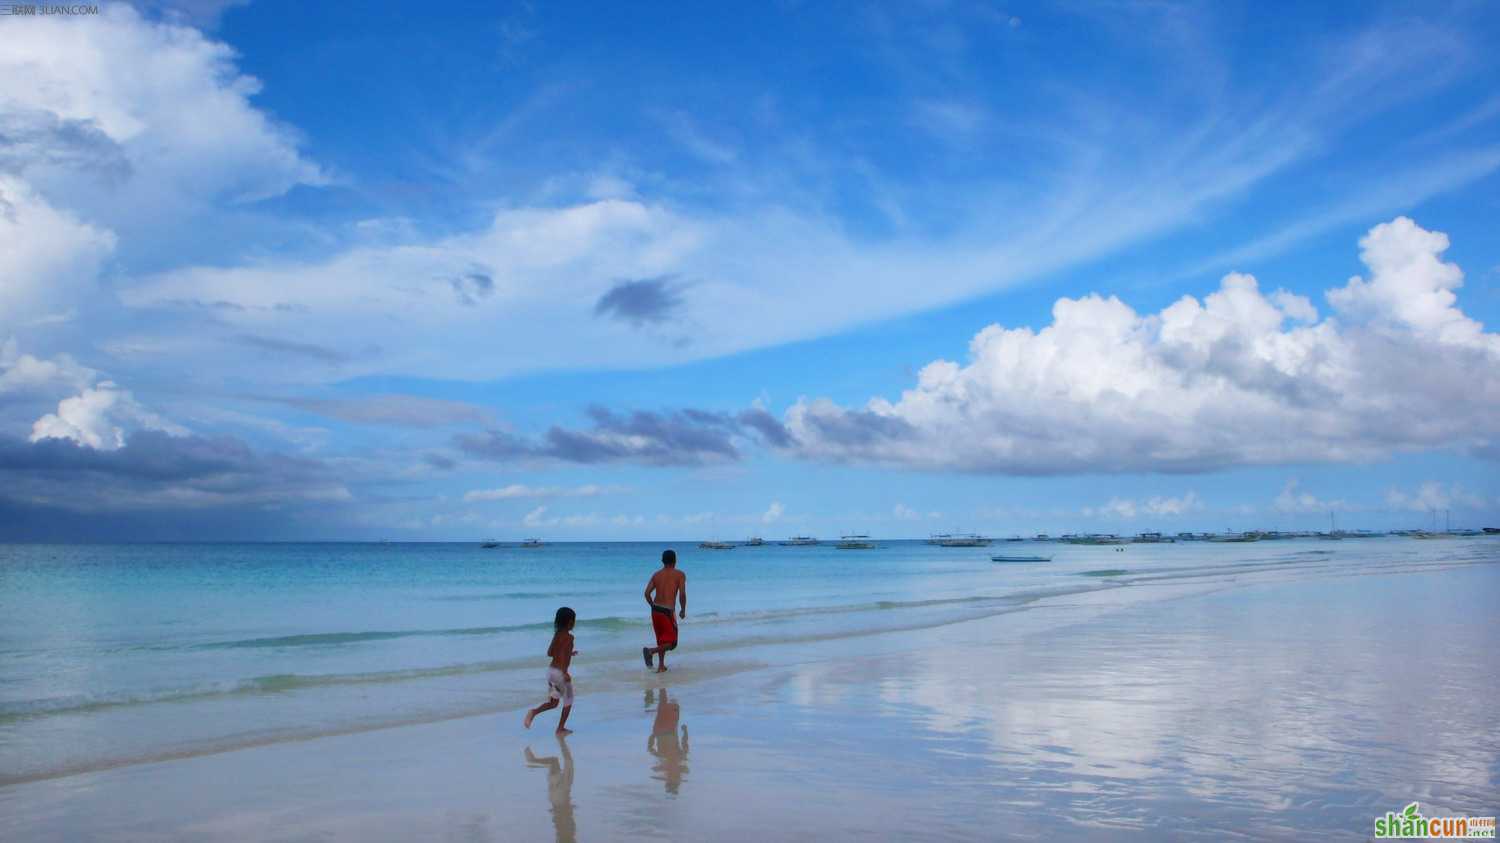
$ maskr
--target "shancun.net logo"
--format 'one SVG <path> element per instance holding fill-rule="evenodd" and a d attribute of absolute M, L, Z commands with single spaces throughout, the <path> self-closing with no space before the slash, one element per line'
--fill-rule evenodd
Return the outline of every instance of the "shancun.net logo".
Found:
<path fill-rule="evenodd" d="M 1384 816 L 1375 820 L 1375 837 L 1383 839 L 1406 838 L 1462 838 L 1471 839 L 1495 837 L 1496 817 L 1424 817 L 1420 812 L 1418 802 L 1412 802 L 1400 813 L 1387 812 Z"/>

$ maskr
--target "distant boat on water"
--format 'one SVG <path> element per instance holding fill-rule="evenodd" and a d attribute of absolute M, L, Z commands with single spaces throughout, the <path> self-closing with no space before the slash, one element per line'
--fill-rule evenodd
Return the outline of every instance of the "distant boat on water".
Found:
<path fill-rule="evenodd" d="M 779 543 L 783 546 L 814 546 L 821 543 L 817 538 L 809 536 L 795 536 Z"/>
<path fill-rule="evenodd" d="M 494 539 L 488 539 L 481 543 L 481 548 L 494 548 L 499 546 L 499 542 Z"/>
<path fill-rule="evenodd" d="M 1500 528 L 1488 527 L 1484 527 L 1482 530 L 1483 534 L 1490 535 L 1500 535 Z"/>
<path fill-rule="evenodd" d="M 1174 543 L 1175 539 L 1165 536 L 1159 532 L 1142 532 L 1132 539 L 1132 543 Z"/>
<path fill-rule="evenodd" d="M 875 549 L 877 546 L 867 535 L 859 534 L 846 535 L 841 537 L 840 541 L 836 544 L 836 548 L 842 550 L 854 550 Z"/>
<path fill-rule="evenodd" d="M 1065 535 L 1061 539 L 1064 543 L 1080 545 L 1120 545 L 1125 544 L 1124 540 L 1113 534 L 1089 534 L 1087 535 Z"/>
<path fill-rule="evenodd" d="M 744 542 L 744 545 L 748 547 L 760 547 L 765 545 L 766 543 L 762 538 L 756 537 L 751 537 Z"/>
<path fill-rule="evenodd" d="M 699 543 L 698 547 L 701 549 L 718 550 L 731 550 L 735 548 L 734 544 L 728 542 L 716 541 L 704 541 Z"/>
<path fill-rule="evenodd" d="M 1050 556 L 1030 555 L 994 555 L 990 557 L 992 562 L 1049 562 L 1054 558 Z"/>
<path fill-rule="evenodd" d="M 953 548 L 987 547 L 992 543 L 992 539 L 976 534 L 949 534 L 937 542 L 939 546 Z"/>
<path fill-rule="evenodd" d="M 539 548 L 544 546 L 544 542 L 538 538 L 531 538 L 524 541 L 520 544 L 520 547 L 525 548 Z"/>

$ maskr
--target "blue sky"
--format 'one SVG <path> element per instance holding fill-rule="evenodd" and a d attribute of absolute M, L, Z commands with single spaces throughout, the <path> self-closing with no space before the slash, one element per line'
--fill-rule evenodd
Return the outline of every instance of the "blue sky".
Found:
<path fill-rule="evenodd" d="M 1000 533 L 1283 528 L 1421 526 L 1442 510 L 1469 527 L 1500 522 L 1500 238 L 1500 65 L 1490 52 L 1500 21 L 1484 4 L 1293 6 L 1152 3 L 647 6 L 540 4 L 363 4 L 101 3 L 99 16 L 6 19 L 0 59 L 0 383 L 0 538 L 686 538 L 856 531 L 902 537 L 958 528 Z"/>

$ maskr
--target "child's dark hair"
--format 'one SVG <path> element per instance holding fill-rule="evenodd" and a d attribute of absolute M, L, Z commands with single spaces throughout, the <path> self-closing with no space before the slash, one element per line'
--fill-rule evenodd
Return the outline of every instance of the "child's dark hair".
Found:
<path fill-rule="evenodd" d="M 557 610 L 554 622 L 555 630 L 562 631 L 569 629 L 573 626 L 576 618 L 576 613 L 572 608 L 564 606 Z"/>

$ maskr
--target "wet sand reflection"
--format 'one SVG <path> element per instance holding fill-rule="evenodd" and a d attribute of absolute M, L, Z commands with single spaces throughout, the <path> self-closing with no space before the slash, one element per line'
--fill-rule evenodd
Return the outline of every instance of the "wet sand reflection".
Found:
<path fill-rule="evenodd" d="M 689 737 L 687 727 L 680 724 L 680 703 L 669 698 L 667 689 L 647 689 L 645 698 L 648 708 L 655 702 L 656 710 L 651 730 L 647 743 L 647 749 L 654 759 L 652 769 L 654 778 L 663 782 L 666 792 L 673 795 L 678 794 L 683 778 L 688 772 L 686 761 L 689 750 Z"/>
<path fill-rule="evenodd" d="M 548 797 L 551 804 L 550 809 L 557 843 L 575 843 L 577 836 L 571 792 L 574 779 L 574 762 L 565 737 L 560 734 L 557 738 L 561 756 L 536 756 L 530 746 L 525 748 L 526 766 L 546 769 Z"/>

